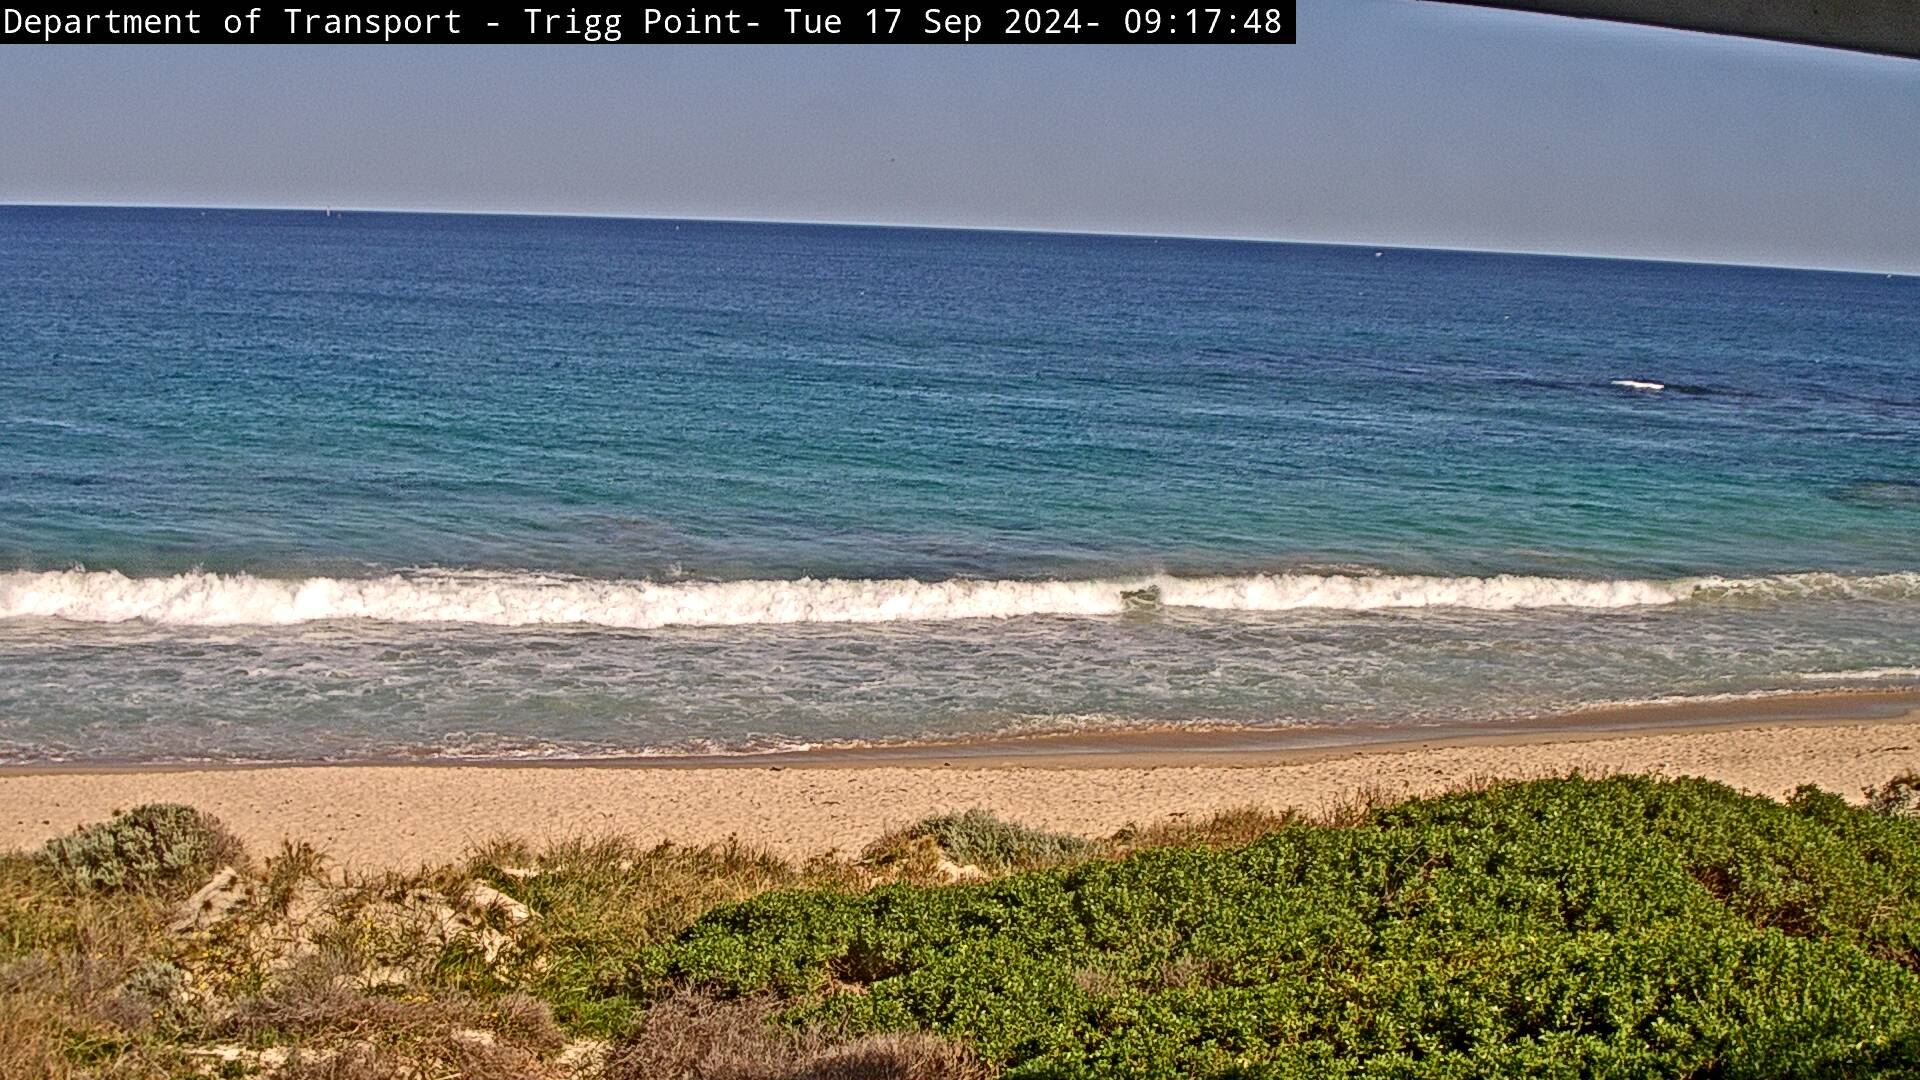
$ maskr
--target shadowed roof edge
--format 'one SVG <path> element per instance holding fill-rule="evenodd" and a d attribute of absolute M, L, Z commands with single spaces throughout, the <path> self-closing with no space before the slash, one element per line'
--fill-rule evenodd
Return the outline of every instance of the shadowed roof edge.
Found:
<path fill-rule="evenodd" d="M 1920 59 L 1920 0 L 1825 0 L 1821 2 L 1777 0 L 1428 0 L 1574 17 L 1599 19 L 1763 39 Z"/>

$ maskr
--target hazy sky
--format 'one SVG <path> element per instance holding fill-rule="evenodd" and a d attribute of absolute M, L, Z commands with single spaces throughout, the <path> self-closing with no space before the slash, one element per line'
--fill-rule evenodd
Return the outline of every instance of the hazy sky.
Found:
<path fill-rule="evenodd" d="M 855 221 L 1185 234 L 1552 251 L 1920 272 L 1920 62 L 1407 0 L 1300 0 L 1297 47 L 320 47 L 5 47 L 0 71 L 0 201 L 413 208 Z"/>

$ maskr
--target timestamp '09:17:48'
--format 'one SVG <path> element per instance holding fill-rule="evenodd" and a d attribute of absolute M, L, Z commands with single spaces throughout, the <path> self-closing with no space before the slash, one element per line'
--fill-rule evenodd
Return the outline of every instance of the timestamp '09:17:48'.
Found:
<path fill-rule="evenodd" d="M 1278 36 L 1289 32 L 1289 12 L 1283 7 L 1241 10 L 1214 8 L 1191 8 L 1184 11 L 1165 11 L 1155 8 L 1127 9 L 1123 18 L 1123 28 L 1127 34 L 1186 34 L 1198 37 L 1257 35 Z"/>

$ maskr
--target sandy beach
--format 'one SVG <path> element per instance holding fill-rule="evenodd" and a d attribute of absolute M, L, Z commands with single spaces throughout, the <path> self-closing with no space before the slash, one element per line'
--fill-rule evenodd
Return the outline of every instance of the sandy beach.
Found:
<path fill-rule="evenodd" d="M 256 852 L 296 838 L 324 847 L 338 865 L 368 870 L 450 860 L 477 842 L 503 835 L 536 841 L 611 831 L 644 839 L 699 843 L 735 837 L 789 856 L 856 850 L 886 830 L 934 813 L 982 807 L 1035 826 L 1100 836 L 1123 826 L 1246 806 L 1314 811 L 1369 790 L 1414 794 L 1441 790 L 1473 778 L 1633 772 L 1704 777 L 1777 798 L 1808 782 L 1857 800 L 1864 788 L 1920 766 L 1920 712 L 1907 695 L 1838 695 L 1718 708 L 1636 710 L 1587 716 L 1581 722 L 1337 744 L 1230 732 L 914 748 L 900 751 L 603 764 L 343 765 L 155 769 L 15 770 L 0 775 L 0 848 L 26 848 L 120 808 L 156 801 L 187 802 L 222 817 Z"/>

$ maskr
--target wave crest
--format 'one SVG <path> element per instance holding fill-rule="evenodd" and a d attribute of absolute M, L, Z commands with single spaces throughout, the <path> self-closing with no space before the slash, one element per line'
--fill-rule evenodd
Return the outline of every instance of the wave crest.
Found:
<path fill-rule="evenodd" d="M 295 580 L 200 572 L 135 579 L 116 571 L 0 572 L 0 619 L 38 617 L 83 622 L 200 626 L 283 625 L 336 620 L 496 625 L 580 625 L 627 629 L 815 623 L 872 623 L 1018 617 L 1115 615 L 1147 605 L 1232 611 L 1341 610 L 1452 608 L 1494 612 L 1545 608 L 1610 609 L 1701 601 L 1811 597 L 1920 599 L 1920 572 L 1859 576 L 1815 573 L 1765 577 L 1601 580 L 1515 575 L 1476 577 L 1289 573 L 1190 578 L 1165 575 L 1066 581 L 793 579 L 694 583 L 580 579 L 537 574 L 422 572 L 363 579 L 316 577 Z"/>

